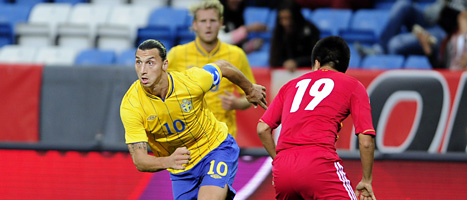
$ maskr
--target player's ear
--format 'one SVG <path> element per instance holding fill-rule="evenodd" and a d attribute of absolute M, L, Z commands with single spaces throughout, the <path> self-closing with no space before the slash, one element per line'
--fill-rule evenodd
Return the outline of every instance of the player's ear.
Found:
<path fill-rule="evenodd" d="M 167 59 L 163 61 L 162 67 L 163 71 L 167 71 L 168 67 L 169 64 Z"/>
<path fill-rule="evenodd" d="M 318 60 L 314 60 L 313 66 L 312 67 L 312 71 L 316 71 L 320 69 L 318 68 L 322 67 L 320 66 L 320 62 Z"/>

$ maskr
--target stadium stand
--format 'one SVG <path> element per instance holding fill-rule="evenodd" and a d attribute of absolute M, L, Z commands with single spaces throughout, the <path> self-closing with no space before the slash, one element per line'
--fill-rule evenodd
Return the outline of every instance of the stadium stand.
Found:
<path fill-rule="evenodd" d="M 110 15 L 106 23 L 104 24 L 99 24 L 97 30 L 97 48 L 110 50 L 114 50 L 118 53 L 123 50 L 131 48 L 135 46 L 137 36 L 137 32 L 138 28 L 147 26 L 149 16 L 151 11 L 150 7 L 139 5 L 116 5 L 111 8 Z"/>
<path fill-rule="evenodd" d="M 74 61 L 76 65 L 81 66 L 109 66 L 114 64 L 115 62 L 116 56 L 114 51 L 110 50 L 89 49 L 88 49 L 81 51 L 76 57 L 75 61 Z"/>
<path fill-rule="evenodd" d="M 269 31 L 267 32 L 258 32 L 260 33 L 251 32 L 247 35 L 249 39 L 256 38 L 262 38 L 269 41 L 272 36 L 273 25 L 274 27 L 275 25 L 275 20 L 277 13 L 276 11 L 271 12 L 272 10 L 268 8 L 264 7 L 246 7 L 243 14 L 245 22 L 245 25 L 249 25 L 253 23 L 260 23 L 268 25 Z"/>
<path fill-rule="evenodd" d="M 202 0 L 170 0 L 170 6 L 174 8 L 178 8 L 185 9 L 189 8 L 189 6 L 190 6 L 201 1 Z"/>
<path fill-rule="evenodd" d="M 15 27 L 17 23 L 23 23 L 27 22 L 31 8 L 32 7 L 28 5 L 16 4 L 2 4 L 0 7 L 0 47 L 4 45 L 11 44 L 15 43 L 14 34 Z"/>
<path fill-rule="evenodd" d="M 349 47 L 351 55 L 349 63 L 349 68 L 359 68 L 362 58 L 361 56 L 356 49 L 352 44 L 349 44 Z"/>
<path fill-rule="evenodd" d="M 15 30 L 18 44 L 22 45 L 35 46 L 39 47 L 56 45 L 55 44 L 58 23 L 64 23 L 67 19 L 72 7 L 71 4 L 57 3 L 39 3 L 33 7 L 29 16 L 27 23 L 18 23 Z"/>
<path fill-rule="evenodd" d="M 147 39 L 156 38 L 164 43 L 167 49 L 169 49 L 174 46 L 177 38 L 178 32 L 177 34 L 178 27 L 187 27 L 188 10 L 186 9 L 167 7 L 162 7 L 153 10 L 149 16 L 148 22 L 147 26 L 138 29 L 138 37 L 137 42 L 138 44 Z M 160 17 L 164 15 L 166 17 Z M 167 18 L 172 20 L 166 20 Z"/>
<path fill-rule="evenodd" d="M 407 69 L 432 69 L 432 67 L 427 57 L 426 56 L 416 55 L 411 55 L 407 56 L 406 60 L 403 66 Z"/>
<path fill-rule="evenodd" d="M 404 56 L 400 55 L 369 55 L 365 57 L 364 57 L 361 63 L 361 68 L 364 69 L 387 69 L 385 70 L 392 69 L 402 69 L 404 62 Z"/>
<path fill-rule="evenodd" d="M 65 47 L 50 46 L 48 47 L 40 47 L 38 50 L 36 55 L 34 59 L 34 62 L 38 64 L 55 65 L 65 66 L 69 67 L 73 66 L 77 52 L 77 50 L 73 48 Z"/>
<path fill-rule="evenodd" d="M 343 30 L 347 30 L 349 28 L 350 20 L 352 16 L 352 10 L 348 9 L 337 9 L 321 8 L 315 10 L 309 19 L 312 22 L 320 29 L 321 33 L 321 38 L 323 38 L 332 35 L 339 35 L 339 31 Z"/>
<path fill-rule="evenodd" d="M 364 9 L 359 9 L 353 14 L 350 23 L 349 29 L 340 31 L 339 35 L 343 37 L 347 42 L 352 43 L 357 41 L 366 44 L 373 44 L 377 42 L 383 28 L 387 22 L 389 14 L 389 10 Z"/>
<path fill-rule="evenodd" d="M 0 63 L 34 63 L 35 56 L 37 52 L 37 48 L 33 47 L 17 45 L 4 45 L 0 50 Z"/>
<path fill-rule="evenodd" d="M 81 49 L 94 48 L 96 45 L 97 26 L 100 24 L 104 24 L 109 16 L 111 8 L 108 6 L 98 4 L 80 3 L 73 6 L 69 17 L 66 23 L 60 24 L 58 27 L 58 45 L 61 46 L 76 47 L 74 48 Z"/>
<path fill-rule="evenodd" d="M 135 56 L 136 48 L 131 48 L 133 49 L 128 49 L 123 51 L 119 54 L 117 55 L 115 64 L 123 66 L 129 66 L 133 67 L 135 63 Z"/>

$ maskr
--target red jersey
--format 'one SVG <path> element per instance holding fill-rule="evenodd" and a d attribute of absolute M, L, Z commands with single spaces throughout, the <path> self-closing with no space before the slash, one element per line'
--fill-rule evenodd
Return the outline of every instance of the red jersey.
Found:
<path fill-rule="evenodd" d="M 368 95 L 365 88 L 357 79 L 340 72 L 325 70 L 321 70 L 305 74 L 300 77 L 290 81 L 283 86 L 260 120 L 266 123 L 273 129 L 277 128 L 281 124 L 282 126 L 276 149 L 277 154 L 282 150 L 301 146 L 320 147 L 336 152 L 335 144 L 340 123 L 350 114 L 352 114 L 356 134 L 361 133 L 375 135 L 371 115 L 371 109 Z"/>

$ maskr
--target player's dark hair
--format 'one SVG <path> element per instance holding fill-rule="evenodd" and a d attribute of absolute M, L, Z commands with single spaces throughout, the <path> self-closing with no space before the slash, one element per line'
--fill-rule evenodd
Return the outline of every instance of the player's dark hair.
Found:
<path fill-rule="evenodd" d="M 318 41 L 314 47 L 311 56 L 313 66 L 316 59 L 320 62 L 321 66 L 328 65 L 340 72 L 345 73 L 348 68 L 350 57 L 350 50 L 347 44 L 344 39 L 338 36 L 328 36 Z"/>
<path fill-rule="evenodd" d="M 138 49 L 143 50 L 147 50 L 156 48 L 159 50 L 159 54 L 163 61 L 166 60 L 167 55 L 167 51 L 165 46 L 159 41 L 154 39 L 148 39 L 141 43 L 138 47 Z"/>

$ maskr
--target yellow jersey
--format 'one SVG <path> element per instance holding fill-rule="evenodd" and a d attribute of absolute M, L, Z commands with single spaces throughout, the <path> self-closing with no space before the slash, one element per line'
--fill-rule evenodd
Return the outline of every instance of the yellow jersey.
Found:
<path fill-rule="evenodd" d="M 184 170 L 179 170 L 167 169 L 172 173 L 179 173 L 190 169 L 212 150 L 219 146 L 228 136 L 227 126 L 216 119 L 210 110 L 206 108 L 206 104 L 204 96 L 210 89 L 218 84 L 222 75 L 220 69 L 214 64 L 210 64 L 203 68 L 194 68 L 181 72 L 176 72 L 168 73 L 169 86 L 169 90 L 165 98 L 162 99 L 149 93 L 144 90 L 139 80 L 135 81 L 124 96 L 122 100 L 120 111 L 121 118 L 125 129 L 125 139 L 127 144 L 139 142 L 148 142 L 150 148 L 156 157 L 162 157 L 171 155 L 178 147 L 186 147 L 191 153 L 191 160 Z"/>
<path fill-rule="evenodd" d="M 186 44 L 173 47 L 169 52 L 168 55 L 169 64 L 168 71 L 183 71 L 193 67 L 197 67 L 200 68 L 207 64 L 215 61 L 221 59 L 228 61 L 236 67 L 254 84 L 255 80 L 247 59 L 246 55 L 242 49 L 234 45 L 224 43 L 219 41 L 216 47 L 209 53 L 202 48 L 199 42 L 199 38 L 196 38 L 196 40 Z M 205 97 L 209 107 L 217 119 L 227 124 L 230 134 L 235 137 L 237 132 L 236 119 L 236 114 L 235 110 L 227 111 L 223 109 L 219 95 L 225 95 L 225 90 L 232 93 L 236 91 L 243 96 L 244 92 L 240 88 L 225 78 L 222 78 L 219 87 L 206 94 Z"/>

